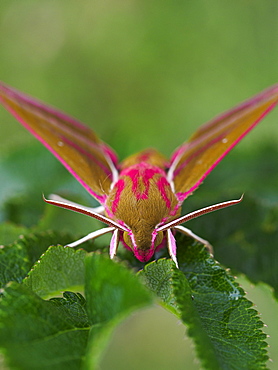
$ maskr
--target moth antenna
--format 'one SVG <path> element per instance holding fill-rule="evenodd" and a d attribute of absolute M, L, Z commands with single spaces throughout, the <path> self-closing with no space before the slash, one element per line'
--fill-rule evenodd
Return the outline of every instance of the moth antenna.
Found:
<path fill-rule="evenodd" d="M 110 226 L 118 229 L 122 231 L 129 231 L 128 229 L 116 222 L 98 213 L 91 211 L 93 210 L 88 210 L 88 207 L 84 207 L 80 205 L 73 205 L 69 203 L 47 199 L 46 199 L 43 194 L 43 199 L 46 203 L 50 204 L 67 209 L 71 210 L 78 213 L 81 213 L 94 218 Z"/>
<path fill-rule="evenodd" d="M 103 228 L 90 233 L 89 234 L 74 242 L 69 244 L 65 245 L 65 247 L 75 247 L 89 240 L 97 238 L 97 237 L 113 231 L 116 229 L 113 227 L 106 227 L 108 228 Z"/>
<path fill-rule="evenodd" d="M 49 196 L 49 200 L 52 200 L 61 202 L 65 203 L 78 207 L 81 205 L 74 202 L 64 198 L 56 194 L 50 194 Z M 87 209 L 87 210 L 101 214 L 104 214 L 105 209 L 104 206 L 93 207 L 89 207 L 85 206 L 82 205 L 82 208 Z"/>
<path fill-rule="evenodd" d="M 206 207 L 199 210 L 195 211 L 176 219 L 161 226 L 156 229 L 159 233 L 159 231 L 164 231 L 170 228 L 176 227 L 176 226 L 203 215 L 217 210 L 231 206 L 237 204 L 241 202 L 243 198 L 243 193 L 240 199 L 227 201 Z"/>

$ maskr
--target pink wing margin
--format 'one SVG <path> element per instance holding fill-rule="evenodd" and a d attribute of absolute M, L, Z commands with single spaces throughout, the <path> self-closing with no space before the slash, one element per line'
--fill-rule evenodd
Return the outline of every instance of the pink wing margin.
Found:
<path fill-rule="evenodd" d="M 278 83 L 250 99 L 201 126 L 193 135 L 188 142 L 181 145 L 173 154 L 171 158 L 171 163 L 168 174 L 168 180 L 174 184 L 174 188 L 179 200 L 182 201 L 196 189 L 213 169 L 229 152 L 233 147 L 247 135 L 278 103 Z"/>
<path fill-rule="evenodd" d="M 0 83 L 0 101 L 7 110 L 27 129 L 50 151 L 85 188 L 94 197 L 102 204 L 104 203 L 112 183 L 116 181 L 118 176 L 118 172 L 116 168 L 117 162 L 117 156 L 109 146 L 102 142 L 92 130 L 76 120 L 59 111 L 40 102 L 12 88 L 5 84 Z"/>

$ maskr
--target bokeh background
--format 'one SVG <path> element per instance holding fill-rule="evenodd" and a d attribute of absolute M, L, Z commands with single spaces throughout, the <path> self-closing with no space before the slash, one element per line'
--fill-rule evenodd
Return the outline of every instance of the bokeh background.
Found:
<path fill-rule="evenodd" d="M 63 110 L 89 125 L 118 152 L 121 159 L 148 146 L 156 147 L 168 156 L 175 148 L 189 137 L 199 125 L 221 112 L 278 81 L 278 2 L 274 0 L 193 0 L 184 1 L 110 0 L 39 0 L 0 0 L 0 79 L 17 88 Z M 66 189 L 89 201 L 85 192 L 40 145 L 5 110 L 0 110 L 0 156 L 1 164 L 0 201 L 12 204 L 14 199 L 19 199 L 25 211 L 17 222 L 29 226 L 35 224 L 45 208 L 41 201 L 41 192 L 49 193 Z M 175 318 L 158 306 L 134 315 L 117 330 L 101 364 L 101 369 L 200 369 L 195 359 L 193 345 Z M 252 192 L 252 182 L 242 182 L 235 174 L 228 171 L 230 161 L 236 160 L 240 168 L 241 158 L 251 157 L 270 144 L 275 156 L 278 142 L 278 111 L 276 110 L 245 139 L 221 165 L 226 175 L 214 191 L 219 193 L 233 181 L 241 192 Z M 273 300 L 271 290 L 266 285 L 253 286 L 243 278 L 239 279 L 269 326 L 266 331 L 270 336 L 271 369 L 278 369 L 278 358 L 275 348 L 278 342 L 277 305 Z M 80 227 L 84 232 L 91 227 L 93 220 L 85 221 L 75 214 L 73 221 L 62 213 L 57 213 L 56 227 Z M 257 182 L 262 184 L 271 180 L 271 172 L 266 180 L 257 173 Z M 2 222 L 7 219 L 7 209 L 1 213 Z M 32 213 L 34 203 L 40 209 Z M 272 189 L 277 189 L 278 183 L 272 185 Z"/>

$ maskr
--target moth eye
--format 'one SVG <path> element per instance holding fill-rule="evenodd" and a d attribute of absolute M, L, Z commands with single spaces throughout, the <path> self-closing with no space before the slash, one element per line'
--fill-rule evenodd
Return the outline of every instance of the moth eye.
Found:
<path fill-rule="evenodd" d="M 164 236 L 163 233 L 163 231 L 159 231 L 154 242 L 155 246 L 156 247 L 161 244 Z"/>
<path fill-rule="evenodd" d="M 129 232 L 124 232 L 123 235 L 124 242 L 131 248 L 133 249 L 133 245 L 130 237 L 128 233 Z"/>

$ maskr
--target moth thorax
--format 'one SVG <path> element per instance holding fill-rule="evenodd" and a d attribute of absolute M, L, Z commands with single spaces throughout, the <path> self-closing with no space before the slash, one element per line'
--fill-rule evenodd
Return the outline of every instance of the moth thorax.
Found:
<path fill-rule="evenodd" d="M 138 234 L 140 235 L 135 234 L 134 237 L 136 244 L 136 245 L 138 249 L 147 250 L 151 248 L 152 244 L 152 234 L 142 235 L 142 233 Z M 159 246 L 162 242 L 164 237 L 163 231 L 159 231 L 161 232 L 158 232 L 154 241 L 154 247 L 155 247 Z M 124 242 L 133 250 L 134 248 L 131 238 L 128 232 L 124 232 L 123 235 Z"/>

